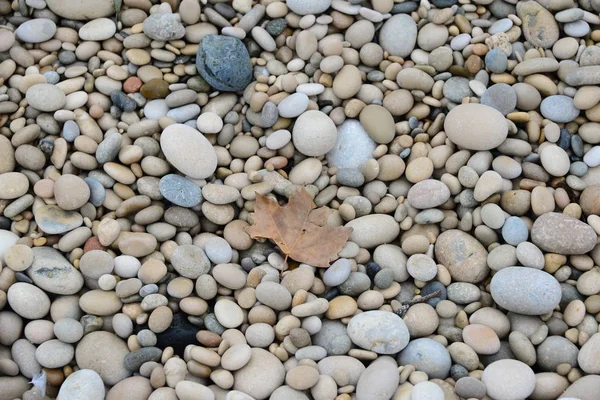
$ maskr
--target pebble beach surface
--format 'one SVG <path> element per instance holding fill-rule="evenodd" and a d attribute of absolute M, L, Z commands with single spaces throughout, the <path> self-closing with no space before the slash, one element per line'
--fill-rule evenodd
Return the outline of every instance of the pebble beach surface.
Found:
<path fill-rule="evenodd" d="M 600 1 L 569 0 L 0 0 L 0 400 L 476 400 L 599 400 L 600 383 Z M 288 260 L 272 240 L 251 238 L 247 230 L 256 220 L 257 193 L 285 204 L 302 186 L 318 206 L 332 209 L 326 225 L 353 228 L 349 239 L 327 269 Z"/>

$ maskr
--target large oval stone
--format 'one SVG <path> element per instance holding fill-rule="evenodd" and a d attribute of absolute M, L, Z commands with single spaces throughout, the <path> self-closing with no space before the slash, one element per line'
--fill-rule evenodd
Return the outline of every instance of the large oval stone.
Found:
<path fill-rule="evenodd" d="M 69 262 L 60 252 L 50 247 L 32 247 L 33 258 L 33 262 L 31 266 L 27 271 L 28 275 L 37 286 L 50 293 L 62 295 L 69 295 L 77 293 L 83 286 L 84 280 L 80 272 L 72 265 Z"/>
<path fill-rule="evenodd" d="M 459 105 L 452 109 L 446 117 L 444 124 L 444 130 L 450 140 L 454 143 L 463 148 L 470 150 L 490 150 L 496 148 L 507 138 L 508 132 L 508 126 L 503 115 L 494 108 L 482 104 L 472 103 Z"/>
<path fill-rule="evenodd" d="M 353 343 L 364 349 L 372 351 L 381 354 L 393 354 L 397 353 L 406 347 L 409 342 L 410 336 L 408 329 L 402 319 L 397 315 L 391 312 L 375 310 L 361 313 L 354 316 L 348 324 L 347 331 Z"/>
<path fill-rule="evenodd" d="M 500 306 L 506 310 L 521 314 L 530 315 L 540 315 L 545 314 L 551 311 L 559 304 L 561 297 L 561 288 L 559 282 L 551 275 L 543 271 L 525 267 L 508 267 L 497 272 L 492 279 L 491 284 L 491 294 L 495 302 Z"/>
<path fill-rule="evenodd" d="M 160 142 L 162 150 L 166 158 L 176 169 L 190 177 L 196 179 L 204 179 L 213 174 L 217 166 L 217 156 L 215 151 L 211 144 L 202 133 L 189 126 L 181 124 L 173 124 L 164 129 L 161 135 Z"/>
<path fill-rule="evenodd" d="M 383 214 L 373 214 L 357 218 L 347 223 L 344 227 L 352 227 L 353 231 L 350 236 L 350 240 L 356 243 L 361 247 L 370 248 L 386 243 L 390 243 L 398 236 L 400 229 L 398 222 L 392 216 Z"/>
<path fill-rule="evenodd" d="M 550 212 L 542 215 L 535 220 L 531 230 L 531 236 L 533 243 L 545 251 L 567 255 L 584 254 L 592 250 L 597 242 L 597 235 L 592 227 L 581 221 L 561 213 Z"/>
<path fill-rule="evenodd" d="M 454 280 L 461 282 L 477 283 L 483 280 L 489 274 L 489 268 L 487 265 L 487 257 L 488 253 L 480 242 L 470 235 L 460 230 L 448 230 L 439 235 L 435 244 L 435 254 L 438 262 L 447 267 Z"/>
<path fill-rule="evenodd" d="M 105 388 L 101 377 L 94 371 L 90 369 L 81 369 L 68 376 L 61 386 L 56 400 L 76 400 L 84 398 L 91 400 L 103 400 L 105 397 Z"/>

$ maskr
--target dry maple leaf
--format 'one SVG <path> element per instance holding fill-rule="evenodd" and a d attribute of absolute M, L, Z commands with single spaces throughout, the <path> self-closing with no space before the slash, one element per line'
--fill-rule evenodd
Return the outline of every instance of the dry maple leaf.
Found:
<path fill-rule="evenodd" d="M 339 253 L 349 238 L 353 228 L 324 226 L 331 210 L 325 207 L 317 209 L 309 194 L 303 187 L 290 196 L 288 204 L 282 207 L 274 200 L 257 193 L 254 217 L 254 224 L 247 229 L 248 234 L 253 238 L 267 238 L 273 240 L 287 257 L 317 267 L 328 267 L 331 261 L 337 259 Z"/>

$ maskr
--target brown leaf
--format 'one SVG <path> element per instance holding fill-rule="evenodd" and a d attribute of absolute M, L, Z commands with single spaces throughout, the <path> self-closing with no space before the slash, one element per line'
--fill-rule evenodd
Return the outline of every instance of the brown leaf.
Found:
<path fill-rule="evenodd" d="M 282 207 L 274 200 L 257 193 L 254 218 L 255 223 L 246 230 L 252 238 L 267 238 L 273 240 L 287 256 L 297 261 L 306 263 L 316 267 L 328 267 L 330 262 L 338 258 L 338 254 L 346 243 L 353 228 L 324 226 L 331 210 L 325 207 L 317 209 L 308 192 L 302 188 L 290 196 L 288 204 Z"/>

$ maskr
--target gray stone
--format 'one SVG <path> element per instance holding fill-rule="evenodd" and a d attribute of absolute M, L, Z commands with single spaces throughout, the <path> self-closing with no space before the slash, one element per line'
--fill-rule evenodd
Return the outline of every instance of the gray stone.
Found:
<path fill-rule="evenodd" d="M 473 92 L 471 90 L 469 86 L 469 79 L 462 77 L 452 77 L 445 82 L 443 88 L 443 93 L 444 97 L 451 101 L 455 103 L 461 103 L 463 98 L 473 96 Z"/>
<path fill-rule="evenodd" d="M 83 221 L 83 217 L 75 211 L 68 211 L 62 210 L 58 205 L 46 205 L 38 207 L 34 211 L 35 220 L 39 228 L 46 233 L 51 234 L 60 234 L 68 232 L 82 225 Z"/>
<path fill-rule="evenodd" d="M 503 73 L 507 69 L 508 65 L 508 57 L 502 51 L 496 48 L 488 52 L 485 57 L 485 65 L 491 72 L 496 73 Z M 500 3 L 500 1 L 497 2 Z"/>
<path fill-rule="evenodd" d="M 117 157 L 121 147 L 122 139 L 121 134 L 113 131 L 106 134 L 103 141 L 98 145 L 95 156 L 98 163 L 103 164 L 107 162 L 113 161 Z"/>
<path fill-rule="evenodd" d="M 197 69 L 201 76 L 213 87 L 218 90 L 225 91 L 239 91 L 244 89 L 252 81 L 252 67 L 248 52 L 242 41 L 237 38 L 210 34 L 203 37 L 199 45 L 196 60 Z"/>
<path fill-rule="evenodd" d="M 124 357 L 124 365 L 129 371 L 134 372 L 138 372 L 140 368 L 145 362 L 152 361 L 158 362 L 161 358 L 162 350 L 156 347 L 145 347 L 129 353 Z"/>
<path fill-rule="evenodd" d="M 159 187 L 160 191 L 164 198 L 176 205 L 189 208 L 198 205 L 202 200 L 202 195 L 200 187 L 198 186 L 190 180 L 182 176 L 174 174 L 170 174 L 160 178 Z"/>
<path fill-rule="evenodd" d="M 369 278 L 366 274 L 359 272 L 351 272 L 348 278 L 338 287 L 341 293 L 351 296 L 357 296 L 370 288 L 371 282 Z"/>
<path fill-rule="evenodd" d="M 323 275 L 323 282 L 328 286 L 334 287 L 341 284 L 349 277 L 351 272 L 352 266 L 349 260 L 345 258 L 341 258 L 336 261 L 328 268 L 325 271 Z"/>
<path fill-rule="evenodd" d="M 286 3 L 289 9 L 298 15 L 319 14 L 327 10 L 333 1 L 329 0 L 288 0 Z"/>
<path fill-rule="evenodd" d="M 528 236 L 529 234 L 528 230 L 527 225 L 524 220 L 519 217 L 512 216 L 507 218 L 502 228 L 502 235 L 504 240 L 509 244 L 516 246 L 521 243 L 527 241 Z"/>
<path fill-rule="evenodd" d="M 433 339 L 425 338 L 420 338 L 410 342 L 407 347 L 402 350 L 398 356 L 398 361 L 400 365 L 405 365 L 410 364 L 414 366 L 416 370 L 425 372 L 430 379 L 444 379 L 448 376 L 452 363 L 449 353 L 443 345 Z"/>
<path fill-rule="evenodd" d="M 106 190 L 102 184 L 96 179 L 91 177 L 86 177 L 84 180 L 88 186 L 90 190 L 90 195 L 89 202 L 93 205 L 97 207 L 101 206 L 103 204 L 106 197 Z"/>
<path fill-rule="evenodd" d="M 336 177 L 338 184 L 350 187 L 359 187 L 363 185 L 364 181 L 364 177 L 361 171 L 357 169 L 351 168 L 342 168 L 336 173 Z"/>
<path fill-rule="evenodd" d="M 28 43 L 41 43 L 50 40 L 55 34 L 57 29 L 56 25 L 52 20 L 45 18 L 35 18 L 24 22 L 15 31 L 16 36 L 22 41 Z"/>
<path fill-rule="evenodd" d="M 379 37 L 379 43 L 383 49 L 393 56 L 406 57 L 412 52 L 415 46 L 417 37 L 417 27 L 415 21 L 409 15 L 403 14 L 397 14 L 388 19 L 384 24 L 380 30 Z"/>
<path fill-rule="evenodd" d="M 540 105 L 540 111 L 544 117 L 558 123 L 565 123 L 572 122 L 578 116 L 580 111 L 574 106 L 573 98 L 563 95 L 553 95 L 545 98 Z"/>
<path fill-rule="evenodd" d="M 69 295 L 77 293 L 83 286 L 84 281 L 80 272 L 71 265 L 67 259 L 59 252 L 53 248 L 49 247 L 32 247 L 33 258 L 33 262 L 27 273 L 36 285 L 47 292 L 62 295 Z"/>
<path fill-rule="evenodd" d="M 577 366 L 577 361 L 579 350 L 576 345 L 563 336 L 548 336 L 537 348 L 537 363 L 544 371 L 556 371 L 557 366 L 562 363 L 567 363 L 574 367 Z"/>
<path fill-rule="evenodd" d="M 185 34 L 185 28 L 181 22 L 179 14 L 165 13 L 155 13 L 146 18 L 143 23 L 143 32 L 149 37 L 154 40 L 167 41 L 181 39 Z"/>
<path fill-rule="evenodd" d="M 497 272 L 492 279 L 491 284 L 491 294 L 495 302 L 501 307 L 509 311 L 521 314 L 530 315 L 540 315 L 545 314 L 551 311 L 559 304 L 561 297 L 561 291 L 559 282 L 551 275 L 543 271 L 525 267 L 508 267 Z"/>
<path fill-rule="evenodd" d="M 322 323 L 322 328 L 318 333 L 312 336 L 312 344 L 318 346 L 323 347 L 327 352 L 328 356 L 345 354 L 352 348 L 352 342 L 347 333 L 346 325 L 337 320 L 330 320 L 324 319 Z"/>
<path fill-rule="evenodd" d="M 595 247 L 597 240 L 597 236 L 594 230 L 588 225 L 576 219 L 561 213 L 550 212 L 539 216 L 535 221 L 531 229 L 531 241 L 544 251 L 567 255 L 578 254 L 584 254 L 590 251 Z"/>
<path fill-rule="evenodd" d="M 504 115 L 506 115 L 515 110 L 517 102 L 517 96 L 515 90 L 509 85 L 500 83 L 493 85 L 484 92 L 481 98 L 481 103 L 494 108 Z"/>
<path fill-rule="evenodd" d="M 80 131 L 79 127 L 76 122 L 72 120 L 67 120 L 69 121 L 66 121 L 63 127 L 63 135 L 64 139 L 68 142 L 72 142 L 80 135 Z"/>
<path fill-rule="evenodd" d="M 394 394 L 399 384 L 400 377 L 398 373 L 398 366 L 395 360 L 388 356 L 384 356 L 378 358 L 370 364 L 360 377 L 356 387 L 356 395 L 358 399 L 365 400 L 391 399 Z"/>
<path fill-rule="evenodd" d="M 397 353 L 406 347 L 409 341 L 409 332 L 403 320 L 397 315 L 391 312 L 375 310 L 377 311 L 369 311 L 355 315 L 350 321 L 347 328 L 348 334 L 353 343 L 364 349 L 373 351 L 379 354 L 393 354 Z"/>

